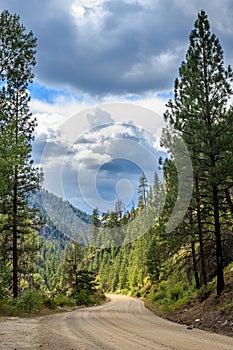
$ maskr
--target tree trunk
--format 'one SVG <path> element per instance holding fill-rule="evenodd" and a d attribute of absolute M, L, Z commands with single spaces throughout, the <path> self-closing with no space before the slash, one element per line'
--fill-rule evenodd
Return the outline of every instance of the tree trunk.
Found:
<path fill-rule="evenodd" d="M 200 254 L 201 268 L 203 283 L 205 285 L 207 285 L 207 279 L 205 263 L 205 256 L 204 252 L 203 235 L 202 229 L 201 214 L 200 201 L 199 190 L 199 181 L 197 176 L 195 176 L 195 182 L 196 192 L 197 198 L 196 196 L 197 204 L 197 215 L 198 227 L 198 231 L 200 250 Z"/>
<path fill-rule="evenodd" d="M 198 273 L 197 267 L 197 263 L 195 249 L 195 245 L 193 241 L 191 243 L 192 256 L 193 268 L 195 280 L 196 288 L 199 289 L 200 287 L 200 283 Z"/>
<path fill-rule="evenodd" d="M 15 177 L 15 182 L 13 194 L 13 254 L 13 298 L 17 298 L 18 294 L 18 250 L 17 243 L 18 239 L 17 234 L 17 173 Z"/>
<path fill-rule="evenodd" d="M 219 207 L 218 190 L 217 186 L 212 186 L 213 199 L 214 211 L 214 221 L 215 231 L 216 249 L 216 253 L 217 273 L 217 295 L 220 295 L 223 289 L 225 284 L 224 281 L 223 264 L 222 249 L 221 235 L 220 224 Z"/>
<path fill-rule="evenodd" d="M 198 273 L 197 264 L 196 254 L 195 247 L 195 243 L 192 238 L 191 243 L 192 261 L 194 274 L 196 287 L 198 290 L 200 287 L 200 282 Z M 193 228 L 193 215 L 191 210 L 190 212 L 190 225 L 192 233 L 192 235 L 194 235 Z"/>

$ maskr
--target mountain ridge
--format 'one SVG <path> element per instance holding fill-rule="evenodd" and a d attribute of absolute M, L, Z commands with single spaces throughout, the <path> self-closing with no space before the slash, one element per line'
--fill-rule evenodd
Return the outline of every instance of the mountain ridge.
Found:
<path fill-rule="evenodd" d="M 73 205 L 67 200 L 60 198 L 54 194 L 49 192 L 45 189 L 41 189 L 40 191 L 36 191 L 30 200 L 30 204 L 35 208 L 38 209 L 38 214 L 42 220 L 42 227 L 40 231 L 40 234 L 44 235 L 48 240 L 50 235 L 54 238 L 56 237 L 66 241 L 75 241 L 79 242 L 81 246 L 86 246 L 89 244 L 90 232 L 91 217 L 87 214 Z M 53 230 L 53 233 L 49 232 Z"/>

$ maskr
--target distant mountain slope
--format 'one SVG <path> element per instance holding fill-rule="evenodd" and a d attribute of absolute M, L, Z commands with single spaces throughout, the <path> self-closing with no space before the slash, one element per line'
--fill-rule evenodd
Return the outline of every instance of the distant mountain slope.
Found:
<path fill-rule="evenodd" d="M 43 189 L 44 190 L 39 191 L 33 196 L 31 200 L 34 207 L 39 208 L 42 219 L 45 224 L 44 228 L 42 229 L 44 237 L 48 239 L 50 235 L 55 235 L 58 240 L 60 234 L 61 239 L 65 238 L 61 236 L 66 236 L 69 240 L 73 240 L 78 241 L 81 245 L 85 246 L 89 244 L 90 230 L 90 226 L 91 220 L 89 215 L 82 211 L 76 208 L 68 202 L 47 191 Z"/>

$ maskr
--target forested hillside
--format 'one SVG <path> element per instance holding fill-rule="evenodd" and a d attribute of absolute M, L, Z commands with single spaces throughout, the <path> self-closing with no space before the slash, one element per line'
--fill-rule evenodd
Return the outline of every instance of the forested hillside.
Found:
<path fill-rule="evenodd" d="M 49 226 L 53 225 L 58 230 L 67 236 L 71 240 L 77 241 L 83 246 L 87 246 L 89 243 L 90 232 L 89 228 L 91 221 L 90 216 L 80 210 L 76 208 L 67 201 L 64 200 L 49 192 L 44 189 L 40 190 L 41 191 L 36 191 L 30 200 L 30 205 L 35 208 L 39 210 L 40 219 L 42 220 L 42 224 L 44 223 Z M 46 230 L 46 226 L 42 231 Z"/>

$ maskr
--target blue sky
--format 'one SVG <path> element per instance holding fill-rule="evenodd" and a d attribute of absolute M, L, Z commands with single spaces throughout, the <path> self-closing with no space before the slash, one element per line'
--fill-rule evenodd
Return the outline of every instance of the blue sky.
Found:
<path fill-rule="evenodd" d="M 157 159 L 161 152 L 159 145 L 159 135 L 164 124 L 162 116 L 167 100 L 172 96 L 173 84 L 178 72 L 178 68 L 185 56 L 188 45 L 188 37 L 198 13 L 203 9 L 208 13 L 212 31 L 219 37 L 224 51 L 226 64 L 232 64 L 233 58 L 232 38 L 233 34 L 233 2 L 229 0 L 216 1 L 182 0 L 50 0 L 43 1 L 31 0 L 17 1 L 13 0 L 1 0 L 0 10 L 7 9 L 11 12 L 19 14 L 22 22 L 28 30 L 32 30 L 38 41 L 34 84 L 30 87 L 31 95 L 31 110 L 39 122 L 33 149 L 33 156 L 38 164 L 45 163 L 45 186 L 56 194 L 70 200 L 79 207 L 90 212 L 94 204 L 104 211 L 107 206 L 114 207 L 117 187 L 127 206 L 137 198 L 136 190 L 141 170 L 146 171 L 150 180 L 157 167 Z M 135 147 L 127 155 L 123 153 L 123 149 L 133 146 L 124 143 L 133 139 Z M 85 168 L 85 178 L 78 178 Z M 80 180 L 84 188 L 78 188 Z M 115 103 L 120 103 L 120 108 L 116 107 Z M 149 158 L 152 153 L 155 159 Z"/>

